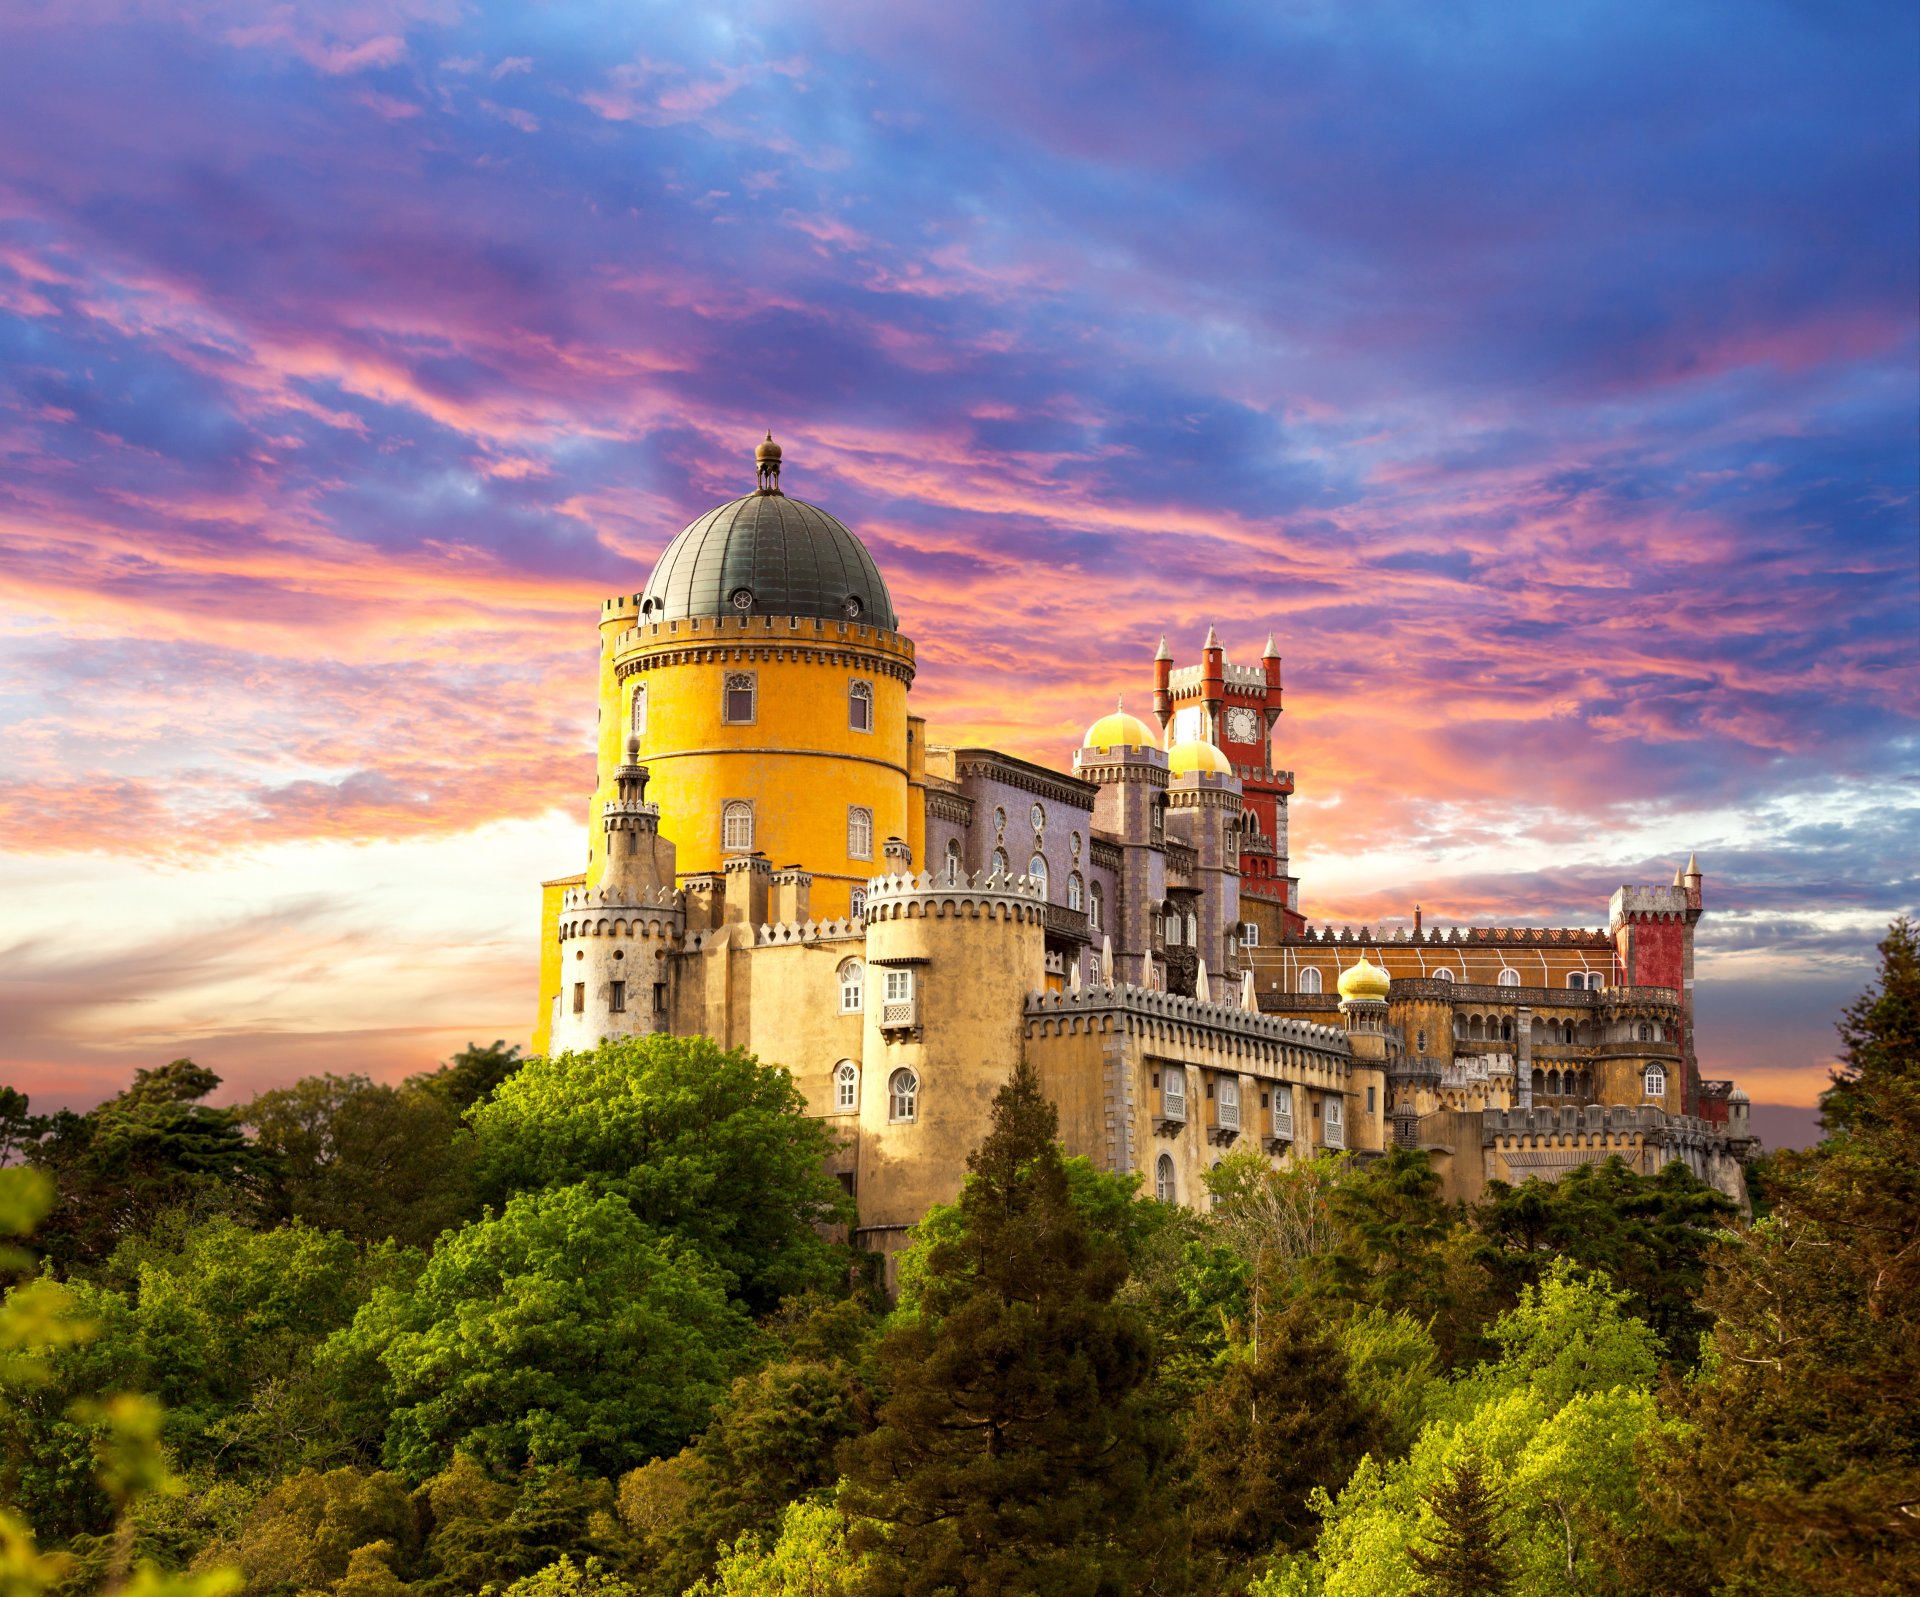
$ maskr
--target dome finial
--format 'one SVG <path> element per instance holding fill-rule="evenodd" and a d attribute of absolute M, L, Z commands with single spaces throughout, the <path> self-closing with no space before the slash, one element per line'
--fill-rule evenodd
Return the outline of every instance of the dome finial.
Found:
<path fill-rule="evenodd" d="M 779 477 L 782 458 L 782 448 L 775 442 L 769 428 L 764 439 L 755 449 L 757 489 L 760 494 L 780 494 Z"/>

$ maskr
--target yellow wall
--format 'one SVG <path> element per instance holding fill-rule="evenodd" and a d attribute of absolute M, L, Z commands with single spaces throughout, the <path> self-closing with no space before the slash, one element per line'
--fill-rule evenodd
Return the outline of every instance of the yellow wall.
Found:
<path fill-rule="evenodd" d="M 758 616 L 632 626 L 609 637 L 602 680 L 600 797 L 604 797 L 627 737 L 635 687 L 646 685 L 647 709 L 640 756 L 651 772 L 647 797 L 661 806 L 660 831 L 677 844 L 680 877 L 722 869 L 722 808 L 729 800 L 746 799 L 755 809 L 754 848 L 776 867 L 797 865 L 813 873 L 811 911 L 816 919 L 845 916 L 853 887 L 886 870 L 883 847 L 889 835 L 911 840 L 920 832 L 908 804 L 907 694 L 912 672 L 912 645 L 897 633 L 850 623 Z M 734 671 L 751 671 L 757 679 L 756 719 L 749 725 L 723 720 L 724 679 Z M 874 812 L 872 858 L 855 858 L 848 852 L 848 810 L 855 805 Z M 873 731 L 861 732 L 850 726 L 848 687 L 856 677 L 873 687 Z M 599 879 L 603 841 L 595 828 L 589 880 Z"/>
<path fill-rule="evenodd" d="M 569 889 L 584 884 L 585 876 L 578 875 L 542 882 L 538 1009 L 529 1052 L 535 1056 L 543 1056 L 547 1051 L 551 1035 L 552 1002 L 561 985 L 560 952 L 557 928 L 563 897 Z"/>

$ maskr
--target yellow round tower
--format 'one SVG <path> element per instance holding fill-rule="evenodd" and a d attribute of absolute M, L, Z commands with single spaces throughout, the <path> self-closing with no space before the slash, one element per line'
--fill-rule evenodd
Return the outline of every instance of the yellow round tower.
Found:
<path fill-rule="evenodd" d="M 777 868 L 797 866 L 812 874 L 811 913 L 817 920 L 849 914 L 855 890 L 886 869 L 887 838 L 915 841 L 920 831 L 909 811 L 907 696 L 914 672 L 914 645 L 900 632 L 884 579 L 861 541 L 829 513 L 781 492 L 781 448 L 769 436 L 756 450 L 757 489 L 698 517 L 670 542 L 640 594 L 608 603 L 602 622 L 600 788 L 609 789 L 627 739 L 635 736 L 660 809 L 659 831 L 677 845 L 680 880 L 721 872 L 729 858 L 761 853 Z M 587 882 L 601 875 L 603 838 L 595 835 Z"/>

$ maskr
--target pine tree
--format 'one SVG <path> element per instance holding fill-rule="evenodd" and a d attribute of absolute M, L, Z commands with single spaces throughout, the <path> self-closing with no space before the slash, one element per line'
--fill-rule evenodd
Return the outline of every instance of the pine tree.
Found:
<path fill-rule="evenodd" d="M 1141 1537 L 1154 1531 L 1150 1486 L 1160 1450 L 1142 1395 L 1150 1364 L 1147 1334 L 1113 1299 L 1127 1272 L 1119 1246 L 1095 1236 L 1071 1203 L 1054 1110 L 1024 1063 L 995 1098 L 990 1134 L 973 1155 L 960 1206 L 962 1225 L 930 1250 L 917 1318 L 886 1335 L 877 1353 L 887 1392 L 875 1431 L 848 1447 L 842 1506 L 854 1518 L 857 1549 L 874 1555 L 862 1590 L 878 1597 L 932 1597 L 932 1593 L 1083 1597 L 1146 1589 Z"/>
<path fill-rule="evenodd" d="M 1439 1522 L 1428 1538 L 1429 1547 L 1414 1546 L 1408 1554 L 1420 1576 L 1422 1597 L 1505 1597 L 1514 1587 L 1514 1575 L 1505 1550 L 1509 1537 L 1500 1522 L 1500 1501 L 1479 1457 L 1470 1452 L 1447 1478 L 1427 1495 L 1425 1502 Z"/>

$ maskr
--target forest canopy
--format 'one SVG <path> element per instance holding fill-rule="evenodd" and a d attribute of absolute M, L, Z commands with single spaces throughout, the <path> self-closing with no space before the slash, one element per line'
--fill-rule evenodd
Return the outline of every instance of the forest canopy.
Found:
<path fill-rule="evenodd" d="M 1201 1213 L 1160 1203 L 1061 1148 L 1055 1111 L 1024 1067 L 1003 1086 L 963 1188 L 917 1227 L 889 1302 L 872 1261 L 846 1245 L 854 1210 L 824 1165 L 833 1139 L 778 1066 L 700 1039 L 646 1037 L 540 1060 L 495 1043 L 397 1085 L 322 1075 L 220 1108 L 217 1076 L 186 1059 L 148 1069 L 91 1112 L 36 1116 L 24 1094 L 1 1087 L 0 1588 L 10 1593 L 137 1591 L 148 1597 L 683 1597 L 938 1597 L 970 1593 L 1289 1597 L 1832 1596 L 1920 1591 L 1920 947 L 1906 919 L 1889 928 L 1875 985 L 1847 1010 L 1819 1145 L 1756 1163 L 1752 1219 L 1676 1165 L 1646 1176 L 1615 1160 L 1450 1205 L 1425 1153 L 1221 1161 Z"/>

